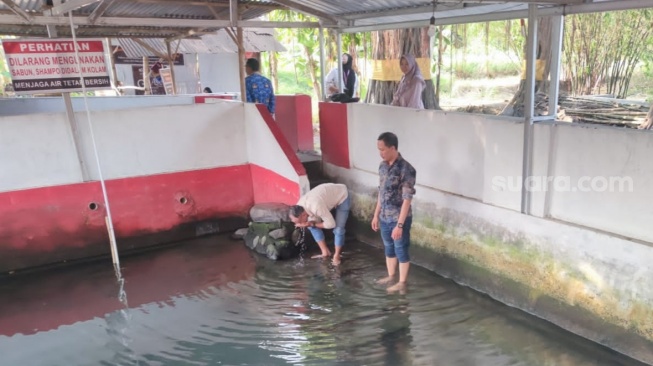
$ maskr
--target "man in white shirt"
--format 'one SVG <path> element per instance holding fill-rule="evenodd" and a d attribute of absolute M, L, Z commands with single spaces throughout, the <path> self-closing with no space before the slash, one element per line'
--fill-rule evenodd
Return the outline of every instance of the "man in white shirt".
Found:
<path fill-rule="evenodd" d="M 315 187 L 300 199 L 296 205 L 291 207 L 289 215 L 291 220 L 295 223 L 296 227 L 308 228 L 321 249 L 322 253 L 312 258 L 327 258 L 332 255 L 326 244 L 325 237 L 322 229 L 334 229 L 335 243 L 335 254 L 333 258 L 333 265 L 340 265 L 342 248 L 345 241 L 345 227 L 350 209 L 350 199 L 348 189 L 344 184 L 325 183 Z M 336 210 L 336 215 L 335 220 L 331 212 L 332 208 Z"/>

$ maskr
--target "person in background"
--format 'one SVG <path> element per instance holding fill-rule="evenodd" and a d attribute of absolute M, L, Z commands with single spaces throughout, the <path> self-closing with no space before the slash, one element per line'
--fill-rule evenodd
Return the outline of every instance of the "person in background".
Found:
<path fill-rule="evenodd" d="M 210 87 L 206 87 L 203 89 L 203 93 L 212 93 L 212 91 Z"/>
<path fill-rule="evenodd" d="M 405 289 L 410 266 L 409 246 L 410 242 L 410 232 L 412 221 L 412 200 L 415 193 L 416 171 L 410 163 L 406 161 L 398 151 L 398 138 L 394 133 L 384 132 L 377 138 L 377 145 L 382 161 L 379 167 L 379 176 L 380 180 L 378 198 L 371 226 L 374 231 L 380 230 L 385 249 L 386 263 L 388 276 L 376 282 L 380 284 L 387 284 L 394 280 L 398 263 L 399 271 L 399 282 L 388 288 L 389 293 Z"/>
<path fill-rule="evenodd" d="M 358 78 L 355 71 L 353 69 L 353 58 L 347 53 L 343 53 L 341 60 L 343 68 L 343 84 L 344 92 L 349 98 L 353 98 L 358 88 Z M 327 88 L 327 97 L 339 93 L 338 74 L 338 67 L 334 67 L 327 75 L 325 81 Z"/>
<path fill-rule="evenodd" d="M 341 254 L 345 241 L 345 228 L 350 209 L 350 196 L 347 187 L 343 184 L 325 183 L 317 186 L 299 199 L 298 203 L 290 208 L 289 216 L 291 220 L 297 227 L 304 228 L 308 228 L 321 250 L 321 255 L 314 256 L 313 258 L 327 258 L 332 255 L 326 244 L 325 237 L 322 229 L 334 229 L 335 252 L 332 263 L 335 265 L 339 265 L 341 261 Z M 335 220 L 331 212 L 334 208 L 336 212 Z"/>
<path fill-rule="evenodd" d="M 264 104 L 273 116 L 275 112 L 275 97 L 273 87 L 271 81 L 267 78 L 260 74 L 260 64 L 258 60 L 254 58 L 249 58 L 246 62 L 246 74 L 249 75 L 245 78 L 246 86 L 246 101 L 250 103 L 257 103 Z"/>
<path fill-rule="evenodd" d="M 154 84 L 162 84 L 162 78 L 160 74 L 160 71 L 163 67 L 163 59 L 159 59 L 158 61 L 153 64 L 150 68 L 150 75 L 154 78 L 152 79 Z"/>
<path fill-rule="evenodd" d="M 414 56 L 407 54 L 401 57 L 400 62 L 400 66 L 401 70 L 404 74 L 399 83 L 392 100 L 391 105 L 395 106 L 419 109 L 424 109 L 424 105 L 422 99 L 422 93 L 426 85 L 418 65 Z"/>

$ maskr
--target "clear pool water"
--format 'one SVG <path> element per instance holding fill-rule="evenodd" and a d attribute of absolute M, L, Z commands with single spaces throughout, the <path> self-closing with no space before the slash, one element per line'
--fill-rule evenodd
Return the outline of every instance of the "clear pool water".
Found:
<path fill-rule="evenodd" d="M 0 365 L 22 366 L 119 365 L 425 365 L 570 365 L 639 365 L 636 362 L 519 311 L 505 306 L 413 265 L 408 290 L 403 294 L 389 294 L 374 281 L 386 274 L 382 251 L 361 243 L 348 243 L 341 267 L 335 268 L 325 261 L 308 259 L 282 262 L 273 262 L 252 253 L 241 243 L 219 235 L 122 259 L 125 298 L 119 298 L 120 290 L 110 263 L 104 261 L 0 279 Z"/>

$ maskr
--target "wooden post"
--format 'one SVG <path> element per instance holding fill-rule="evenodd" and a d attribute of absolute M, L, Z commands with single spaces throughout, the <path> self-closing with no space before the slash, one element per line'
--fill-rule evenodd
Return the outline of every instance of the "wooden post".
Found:
<path fill-rule="evenodd" d="M 239 69 L 241 92 L 241 99 L 243 102 L 247 102 L 246 92 L 245 77 L 245 52 L 243 44 L 243 32 L 242 27 L 237 27 L 237 40 L 239 55 Z"/>
<path fill-rule="evenodd" d="M 169 40 L 166 40 L 167 55 L 168 61 L 170 67 L 172 80 L 173 88 L 173 95 L 176 95 L 177 91 L 176 89 L 176 85 L 174 67 L 174 60 L 172 56 L 170 42 Z"/>
<path fill-rule="evenodd" d="M 111 67 L 113 75 L 113 85 L 117 88 L 119 80 L 118 79 L 117 70 L 115 60 L 115 53 L 112 47 L 112 38 L 107 38 L 107 46 L 110 53 L 110 57 Z"/>
<path fill-rule="evenodd" d="M 150 80 L 149 75 L 149 60 L 147 56 L 143 56 L 143 66 L 142 64 L 143 70 L 142 74 L 143 80 L 143 87 L 145 88 L 144 93 L 144 95 L 151 95 L 152 93 Z"/>

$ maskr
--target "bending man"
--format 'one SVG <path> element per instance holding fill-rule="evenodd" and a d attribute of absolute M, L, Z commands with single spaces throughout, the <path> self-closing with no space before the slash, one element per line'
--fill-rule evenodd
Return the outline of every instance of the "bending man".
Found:
<path fill-rule="evenodd" d="M 296 205 L 291 207 L 290 212 L 290 219 L 295 223 L 296 227 L 303 227 L 308 228 L 321 249 L 321 255 L 317 255 L 313 257 L 329 258 L 331 253 L 326 244 L 325 237 L 322 229 L 334 229 L 335 243 L 335 254 L 333 258 L 333 265 L 340 265 L 342 248 L 345 241 L 345 227 L 350 209 L 350 197 L 346 186 L 342 184 L 326 183 L 317 186 L 301 198 Z M 336 215 L 335 220 L 331 212 L 335 207 Z"/>

